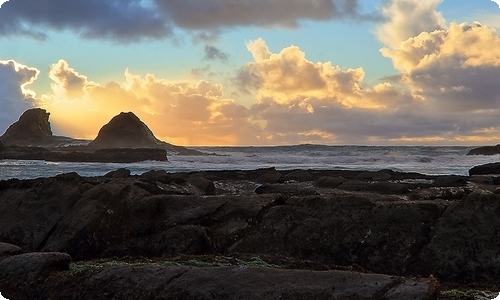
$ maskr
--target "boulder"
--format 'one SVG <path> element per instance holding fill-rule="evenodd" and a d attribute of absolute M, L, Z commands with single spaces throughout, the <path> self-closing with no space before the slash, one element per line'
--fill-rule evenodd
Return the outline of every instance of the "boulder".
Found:
<path fill-rule="evenodd" d="M 338 186 L 337 188 L 343 190 L 355 192 L 373 192 L 385 194 L 405 194 L 409 192 L 408 186 L 404 184 L 399 183 L 385 182 L 368 182 L 356 180 L 350 180 L 352 181 L 347 181 Z"/>
<path fill-rule="evenodd" d="M 342 177 L 336 177 L 324 176 L 319 178 L 314 182 L 315 187 L 316 186 L 322 188 L 332 188 L 332 189 L 337 187 L 348 180 Z"/>
<path fill-rule="evenodd" d="M 131 172 L 129 169 L 123 168 L 122 168 L 117 169 L 117 170 L 109 172 L 108 173 L 104 175 L 104 177 L 109 178 L 127 178 L 130 176 Z"/>
<path fill-rule="evenodd" d="M 489 195 L 481 195 L 474 192 L 461 201 L 454 203 L 448 208 L 429 234 L 430 240 L 428 244 L 424 246 L 419 256 L 420 265 L 416 265 L 417 268 L 425 268 L 438 277 L 438 279 L 464 283 L 465 282 L 494 282 L 498 284 L 500 276 L 498 249 L 500 249 L 500 240 L 498 236 L 500 225 L 500 221 L 498 217 L 500 210 L 500 195 L 495 194 Z"/>
<path fill-rule="evenodd" d="M 467 184 L 468 180 L 466 177 L 457 175 L 447 175 L 445 176 L 440 176 L 434 180 L 432 185 L 436 187 L 448 187 L 463 186 Z"/>
<path fill-rule="evenodd" d="M 215 195 L 216 193 L 216 189 L 213 181 L 207 179 L 201 175 L 193 175 L 195 176 L 190 176 L 187 180 L 188 182 L 197 188 L 205 195 Z"/>
<path fill-rule="evenodd" d="M 284 180 L 290 180 L 303 182 L 304 181 L 310 181 L 314 178 L 312 176 L 308 171 L 304 170 L 294 170 L 284 175 Z"/>
<path fill-rule="evenodd" d="M 161 169 L 159 170 L 150 170 L 141 174 L 140 177 L 144 178 L 151 179 L 155 180 L 162 179 L 169 177 L 168 173 L 165 170 Z"/>
<path fill-rule="evenodd" d="M 391 175 L 383 171 L 379 171 L 375 172 L 371 171 L 365 171 L 367 172 L 363 172 L 356 176 L 355 179 L 366 180 L 372 180 L 376 181 L 387 180 L 391 179 Z"/>
<path fill-rule="evenodd" d="M 494 146 L 485 146 L 472 149 L 466 154 L 468 155 L 491 155 L 500 154 L 500 144 L 498 144 Z"/>
<path fill-rule="evenodd" d="M 482 165 L 475 166 L 469 170 L 469 174 L 470 176 L 479 175 L 489 175 L 500 174 L 500 162 L 495 162 L 497 163 L 490 163 Z"/>
<path fill-rule="evenodd" d="M 276 170 L 271 170 L 263 174 L 257 178 L 257 182 L 264 183 L 279 183 L 284 181 L 283 178 L 283 174 Z"/>
<path fill-rule="evenodd" d="M 15 255 L 17 254 L 21 254 L 23 251 L 20 247 L 7 243 L 0 242 L 0 260 L 2 257 Z"/>

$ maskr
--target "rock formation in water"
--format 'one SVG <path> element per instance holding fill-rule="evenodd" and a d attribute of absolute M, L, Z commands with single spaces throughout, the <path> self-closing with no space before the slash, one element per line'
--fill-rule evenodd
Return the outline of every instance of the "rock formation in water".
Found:
<path fill-rule="evenodd" d="M 112 118 L 109 123 L 108 123 L 101 128 L 97 136 L 88 146 L 92 148 L 100 149 L 105 148 L 159 148 L 167 150 L 168 153 L 190 155 L 204 155 L 205 153 L 180 146 L 176 146 L 162 141 L 156 138 L 153 133 L 146 124 L 139 119 L 133 112 L 123 112 Z"/>
<path fill-rule="evenodd" d="M 93 141 L 89 143 L 89 147 L 102 149 L 103 148 L 163 148 L 165 143 L 157 139 L 147 125 L 140 120 L 133 112 L 123 112 L 112 118 L 109 123 L 108 123 L 101 128 L 97 136 Z"/>
<path fill-rule="evenodd" d="M 105 162 L 132 162 L 146 160 L 166 160 L 166 151 L 172 154 L 195 155 L 206 155 L 206 153 L 171 144 L 158 140 L 150 129 L 133 112 L 122 113 L 112 118 L 110 122 L 102 127 L 95 140 L 91 142 L 59 136 L 53 136 L 49 119 L 49 114 L 45 109 L 36 108 L 25 111 L 16 123 L 11 125 L 0 139 L 0 159 L 20 159 L 62 161 Z"/>
<path fill-rule="evenodd" d="M 12 124 L 0 138 L 0 140 L 3 144 L 8 145 L 29 146 L 34 145 L 38 146 L 53 143 L 54 139 L 49 121 L 49 114 L 46 110 L 38 108 L 25 111 L 20 117 L 18 121 Z"/>
<path fill-rule="evenodd" d="M 491 155 L 500 154 L 500 144 L 498 144 L 494 146 L 484 146 L 472 149 L 466 154 L 468 155 Z"/>

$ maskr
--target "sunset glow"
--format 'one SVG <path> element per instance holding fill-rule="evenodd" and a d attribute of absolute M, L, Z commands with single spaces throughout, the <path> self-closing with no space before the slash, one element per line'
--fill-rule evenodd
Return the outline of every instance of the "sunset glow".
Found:
<path fill-rule="evenodd" d="M 500 30 L 498 22 L 491 21 L 500 18 L 500 8 L 490 0 L 468 1 L 459 7 L 454 1 L 428 0 L 354 1 L 355 6 L 339 0 L 291 1 L 287 0 L 242 2 L 205 0 L 179 1 L 126 1 L 128 5 L 122 5 L 123 1 L 69 1 L 63 5 L 56 5 L 55 1 L 10 0 L 0 7 L 0 135 L 28 107 L 42 107 L 50 112 L 54 134 L 89 139 L 95 138 L 100 127 L 120 112 L 132 111 L 149 126 L 158 138 L 178 145 L 273 145 L 311 143 L 324 144 L 383 144 L 463 145 L 500 143 Z"/>

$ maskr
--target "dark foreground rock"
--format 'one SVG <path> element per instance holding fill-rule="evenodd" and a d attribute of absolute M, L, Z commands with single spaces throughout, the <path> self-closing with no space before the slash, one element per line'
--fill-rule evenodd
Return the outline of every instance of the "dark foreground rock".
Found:
<path fill-rule="evenodd" d="M 469 170 L 469 174 L 470 176 L 477 175 L 499 175 L 500 173 L 500 162 L 496 162 L 498 163 L 490 163 L 482 165 L 479 165 L 474 167 Z"/>
<path fill-rule="evenodd" d="M 29 282 L 30 284 L 17 291 L 7 291 L 4 295 L 10 299 L 63 299 L 237 299 L 385 299 L 430 299 L 435 295 L 437 286 L 432 279 L 404 278 L 384 275 L 342 271 L 313 271 L 250 266 L 246 265 L 228 266 L 172 266 L 168 262 L 142 263 L 129 263 L 116 261 L 101 263 L 74 264 L 70 267 L 66 265 L 66 270 L 54 271 L 45 275 L 43 282 L 27 279 L 26 272 L 22 273 L 8 268 L 16 263 L 24 267 L 25 258 L 13 257 L 0 262 L 0 267 L 6 267 L 1 274 L 8 276 L 8 280 L 0 280 L 0 285 L 7 283 Z M 32 263 L 38 263 L 33 258 Z M 32 268 L 39 270 L 39 266 Z"/>
<path fill-rule="evenodd" d="M 370 174 L 353 171 L 309 170 L 303 172 L 268 169 L 245 171 L 224 171 L 185 173 L 167 173 L 158 169 L 135 177 L 122 169 L 103 177 L 83 178 L 74 173 L 44 179 L 0 181 L 0 242 L 16 245 L 28 253 L 0 259 L 0 272 L 7 272 L 0 276 L 0 291 L 13 299 L 27 299 L 38 293 L 41 299 L 74 299 L 76 295 L 88 299 L 137 299 L 201 299 L 435 299 L 434 290 L 439 286 L 473 286 L 500 290 L 500 274 L 498 267 L 500 194 L 494 181 L 471 182 L 468 177 L 429 176 L 388 171 Z M 67 253 L 75 261 L 64 270 L 67 258 L 56 268 L 44 267 L 53 264 L 41 253 Z M 241 264 L 242 257 L 263 263 L 258 265 Z M 239 263 L 224 265 L 213 264 L 221 258 Z M 279 178 L 278 182 L 261 184 L 263 178 Z M 28 278 L 19 269 L 36 274 Z M 40 263 L 20 263 L 32 258 Z M 183 256 L 189 256 L 182 263 L 177 260 Z M 36 269 L 25 269 L 30 264 Z"/>

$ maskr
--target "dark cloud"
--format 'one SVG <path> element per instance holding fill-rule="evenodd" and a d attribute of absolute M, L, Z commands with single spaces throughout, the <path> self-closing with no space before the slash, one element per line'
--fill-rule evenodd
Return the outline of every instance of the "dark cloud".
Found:
<path fill-rule="evenodd" d="M 0 13 L 0 36 L 25 35 L 39 39 L 46 39 L 44 31 L 48 29 L 57 30 L 71 30 L 87 38 L 109 39 L 119 42 L 129 42 L 138 38 L 162 38 L 171 34 L 171 29 L 165 21 L 163 17 L 158 14 L 154 7 L 146 7 L 142 5 L 140 0 L 70 0 L 14 0 L 3 3 Z"/>
<path fill-rule="evenodd" d="M 362 15 L 359 11 L 358 0 L 263 0 L 245 1 L 223 0 L 153 0 L 147 1 L 137 0 L 13 0 L 3 4 L 0 13 L 0 37 L 23 35 L 42 40 L 47 38 L 46 34 L 47 30 L 70 30 L 86 38 L 105 39 L 123 43 L 141 39 L 158 39 L 172 36 L 175 28 L 194 30 L 193 34 L 204 40 L 213 40 L 213 36 L 218 34 L 221 29 L 240 26 L 281 27 L 296 27 L 303 20 L 358 19 L 374 19 L 369 15 Z"/>
<path fill-rule="evenodd" d="M 265 27 L 272 26 L 297 27 L 299 20 L 323 20 L 349 18 L 364 18 L 373 19 L 373 16 L 359 14 L 358 0 L 263 0 L 245 1 L 223 0 L 154 0 L 160 9 L 180 27 L 191 29 L 206 30 L 238 26 L 260 26 Z"/>
<path fill-rule="evenodd" d="M 218 48 L 214 46 L 208 45 L 206 45 L 204 49 L 205 54 L 204 56 L 204 60 L 221 60 L 219 61 L 227 62 L 229 57 L 229 55 Z"/>

